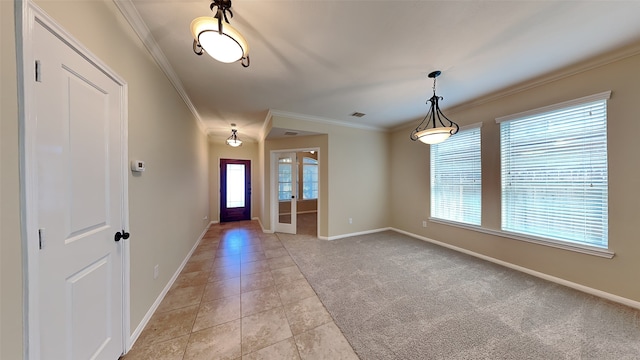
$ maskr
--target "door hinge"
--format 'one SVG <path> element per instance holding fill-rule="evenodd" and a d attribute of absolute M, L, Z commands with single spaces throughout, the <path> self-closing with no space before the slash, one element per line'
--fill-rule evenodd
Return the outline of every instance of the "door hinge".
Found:
<path fill-rule="evenodd" d="M 35 60 L 35 81 L 37 82 L 41 82 L 41 67 L 40 60 Z"/>
<path fill-rule="evenodd" d="M 39 230 L 38 228 L 39 244 L 39 249 L 43 249 L 45 245 L 44 242 L 44 228 L 40 228 Z"/>

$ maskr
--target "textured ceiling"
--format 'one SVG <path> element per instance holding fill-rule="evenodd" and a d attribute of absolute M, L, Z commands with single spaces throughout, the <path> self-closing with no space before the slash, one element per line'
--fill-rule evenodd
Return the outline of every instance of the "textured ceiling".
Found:
<path fill-rule="evenodd" d="M 424 102 L 432 95 L 432 81 L 425 76 L 434 69 L 444 73 L 438 78 L 437 93 L 444 97 L 442 105 L 446 109 L 528 81 L 590 58 L 640 41 L 640 1 L 311 1 L 233 0 L 231 24 L 243 34 L 249 43 L 251 66 L 244 69 L 239 63 L 229 64 L 219 63 L 206 55 L 196 56 L 193 52 L 189 24 L 197 16 L 212 16 L 208 1 L 146 0 L 119 1 L 129 19 L 137 17 L 138 24 L 133 24 L 148 44 L 167 59 L 165 66 L 171 69 L 206 129 L 221 141 L 230 133 L 231 123 L 236 123 L 241 136 L 257 139 L 269 109 L 369 127 L 387 129 L 422 118 L 428 109 Z M 349 116 L 354 112 L 366 113 L 360 118 Z"/>

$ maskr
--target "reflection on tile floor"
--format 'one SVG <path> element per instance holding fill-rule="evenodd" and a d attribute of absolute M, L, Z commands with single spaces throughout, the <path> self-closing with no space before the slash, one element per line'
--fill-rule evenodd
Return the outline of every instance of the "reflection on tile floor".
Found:
<path fill-rule="evenodd" d="M 358 359 L 350 346 L 282 244 L 277 234 L 264 234 L 255 220 L 212 225 L 131 350 L 122 360 L 253 359 Z M 315 235 L 315 214 L 300 216 L 299 236 Z"/>

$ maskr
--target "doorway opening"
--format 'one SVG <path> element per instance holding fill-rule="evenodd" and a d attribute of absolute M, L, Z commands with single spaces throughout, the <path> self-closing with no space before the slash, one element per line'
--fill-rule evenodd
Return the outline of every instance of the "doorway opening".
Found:
<path fill-rule="evenodd" d="M 318 225 L 320 176 L 319 165 L 319 149 L 295 149 L 297 150 L 273 151 L 271 157 L 272 163 L 271 167 L 272 181 L 271 185 L 272 213 L 272 222 L 274 231 L 283 233 L 318 236 Z"/>

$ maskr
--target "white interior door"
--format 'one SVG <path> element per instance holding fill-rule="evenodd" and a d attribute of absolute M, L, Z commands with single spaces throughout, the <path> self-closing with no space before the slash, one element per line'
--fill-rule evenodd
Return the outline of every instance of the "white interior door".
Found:
<path fill-rule="evenodd" d="M 39 274 L 38 279 L 40 359 L 117 359 L 123 351 L 123 243 L 114 239 L 115 232 L 123 232 L 123 189 L 124 167 L 122 163 L 122 127 L 124 123 L 122 108 L 121 86 L 37 21 L 33 33 L 33 54 L 38 64 L 33 81 L 36 124 L 35 152 L 37 193 L 37 222 L 40 234 L 41 248 L 38 253 Z"/>
<path fill-rule="evenodd" d="M 276 204 L 275 209 L 275 231 L 293 234 L 296 234 L 297 218 L 297 185 L 298 177 L 296 152 L 288 152 L 286 153 L 274 153 L 273 160 L 273 167 L 272 171 L 276 175 L 274 200 Z"/>

